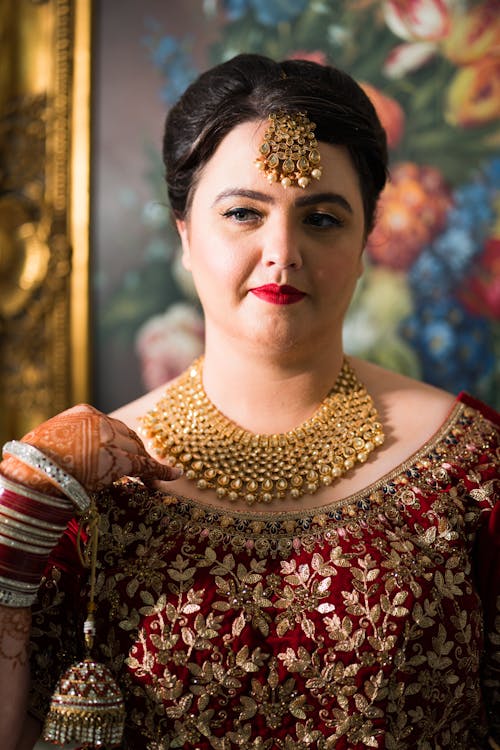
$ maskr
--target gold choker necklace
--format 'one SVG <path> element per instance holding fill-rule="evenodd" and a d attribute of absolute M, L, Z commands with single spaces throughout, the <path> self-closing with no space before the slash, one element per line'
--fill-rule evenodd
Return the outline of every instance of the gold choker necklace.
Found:
<path fill-rule="evenodd" d="M 254 434 L 243 429 L 223 415 L 207 397 L 202 382 L 203 358 L 195 362 L 170 386 L 155 408 L 142 418 L 142 434 L 149 439 L 156 454 L 169 464 L 182 467 L 186 478 L 196 482 L 198 488 L 215 490 L 219 497 L 235 501 L 242 499 L 249 505 L 267 503 L 290 496 L 296 498 L 316 492 L 320 487 L 330 485 L 354 466 L 367 460 L 369 453 L 384 442 L 384 435 L 373 401 L 346 360 L 333 387 L 312 417 L 295 429 L 282 434 Z"/>

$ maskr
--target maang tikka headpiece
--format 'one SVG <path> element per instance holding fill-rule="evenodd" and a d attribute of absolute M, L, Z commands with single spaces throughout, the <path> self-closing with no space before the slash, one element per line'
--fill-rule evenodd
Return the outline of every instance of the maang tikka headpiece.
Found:
<path fill-rule="evenodd" d="M 291 114 L 279 112 L 270 114 L 269 125 L 259 149 L 259 155 L 255 163 L 258 168 L 263 171 L 270 183 L 279 181 L 285 188 L 294 185 L 304 188 L 309 184 L 312 178 L 319 180 L 322 174 L 318 145 L 314 132 L 316 125 L 310 121 L 305 113 L 299 112 Z"/>

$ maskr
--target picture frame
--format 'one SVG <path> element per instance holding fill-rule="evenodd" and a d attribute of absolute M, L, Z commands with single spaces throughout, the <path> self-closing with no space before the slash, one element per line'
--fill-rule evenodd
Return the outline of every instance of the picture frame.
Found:
<path fill-rule="evenodd" d="M 5 52 L 0 85 L 0 149 L 3 167 L 0 185 L 0 235 L 1 239 L 0 318 L 2 332 L 0 367 L 0 440 L 19 437 L 36 425 L 73 403 L 87 400 L 90 392 L 89 300 L 90 144 L 90 67 L 92 3 L 87 0 L 0 0 L 0 44 Z"/>

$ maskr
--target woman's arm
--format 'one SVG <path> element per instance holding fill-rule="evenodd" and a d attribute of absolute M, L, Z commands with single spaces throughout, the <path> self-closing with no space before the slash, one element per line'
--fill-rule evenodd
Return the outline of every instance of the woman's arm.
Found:
<path fill-rule="evenodd" d="M 28 660 L 29 638 L 31 626 L 31 610 L 27 608 L 12 608 L 0 606 L 0 747 L 4 750 L 32 750 L 41 733 L 41 726 L 39 722 L 27 715 L 26 708 L 29 685 L 29 664 Z"/>
<path fill-rule="evenodd" d="M 26 707 L 29 682 L 29 669 L 28 654 L 31 625 L 31 608 L 12 608 L 0 605 L 0 747 L 4 750 L 15 750 L 19 748 L 34 747 L 20 744 L 26 723 Z M 37 740 L 35 735 L 33 742 Z"/>
<path fill-rule="evenodd" d="M 66 508 L 61 508 L 62 488 L 40 469 L 27 464 L 23 459 L 7 454 L 0 464 L 0 482 L 4 478 L 3 492 L 0 496 L 0 626 L 0 750 L 25 750 L 32 748 L 39 735 L 39 724 L 26 715 L 29 684 L 29 664 L 28 659 L 31 625 L 31 611 L 22 599 L 30 578 L 34 576 L 36 589 L 39 569 L 44 563 L 39 534 L 46 537 L 46 525 L 53 522 L 58 534 L 58 523 L 62 534 L 69 519 L 76 512 L 66 497 Z M 85 404 L 61 413 L 26 435 L 21 442 L 31 444 L 74 478 L 89 492 L 100 490 L 123 476 L 141 477 L 146 481 L 156 479 L 168 480 L 178 476 L 178 472 L 155 461 L 146 451 L 140 438 L 122 422 L 110 418 Z M 51 552 L 47 549 L 45 563 Z"/>

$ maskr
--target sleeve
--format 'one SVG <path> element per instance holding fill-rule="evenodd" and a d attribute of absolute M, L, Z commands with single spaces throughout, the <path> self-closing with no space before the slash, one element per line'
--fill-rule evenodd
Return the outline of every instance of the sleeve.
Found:
<path fill-rule="evenodd" d="M 457 399 L 478 411 L 490 424 L 493 429 L 493 436 L 482 457 L 481 476 L 482 490 L 485 494 L 481 524 L 476 535 L 475 554 L 475 574 L 478 590 L 482 600 L 484 624 L 484 650 L 482 674 L 482 687 L 490 731 L 490 739 L 488 747 L 500 750 L 500 464 L 500 415 L 494 409 L 466 393 L 461 393 Z"/>
<path fill-rule="evenodd" d="M 477 399 L 465 392 L 462 392 L 458 395 L 457 400 L 475 409 L 484 417 L 494 425 L 495 427 L 500 428 L 500 414 L 492 407 Z"/>
<path fill-rule="evenodd" d="M 498 500 L 492 511 L 486 516 L 485 521 L 478 534 L 477 543 L 478 556 L 477 561 L 477 577 L 484 608 L 484 627 L 485 649 L 483 668 L 482 674 L 484 698 L 488 713 L 491 736 L 496 743 L 500 745 L 500 500 Z"/>
<path fill-rule="evenodd" d="M 38 594 L 37 600 L 32 607 L 32 625 L 30 658 L 31 682 L 28 711 L 42 722 L 46 714 L 53 692 L 61 673 L 73 662 L 81 659 L 84 655 L 83 622 L 85 615 L 85 596 L 82 588 L 86 572 L 80 560 L 77 548 L 78 522 L 74 519 L 68 526 L 64 534 L 50 556 Z"/>

